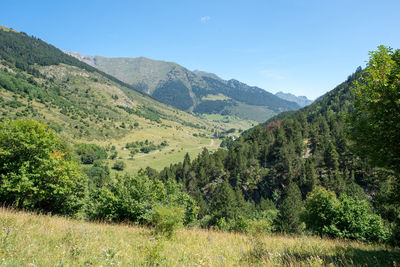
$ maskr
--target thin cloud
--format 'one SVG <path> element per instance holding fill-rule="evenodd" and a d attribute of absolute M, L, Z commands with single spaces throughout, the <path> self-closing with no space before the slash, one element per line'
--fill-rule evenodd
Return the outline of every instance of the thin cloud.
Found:
<path fill-rule="evenodd" d="M 209 16 L 203 16 L 203 18 L 202 16 L 200 20 L 202 24 L 203 22 L 204 24 L 210 21 L 211 19 L 211 17 Z"/>

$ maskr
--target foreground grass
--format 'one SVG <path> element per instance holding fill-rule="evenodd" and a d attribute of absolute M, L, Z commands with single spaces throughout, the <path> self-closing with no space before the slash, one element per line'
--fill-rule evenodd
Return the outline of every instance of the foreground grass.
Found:
<path fill-rule="evenodd" d="M 323 266 L 331 264 L 338 266 L 397 266 L 400 261 L 400 251 L 379 245 L 371 245 L 358 242 L 349 242 L 311 237 L 261 236 L 254 237 L 242 234 L 220 232 L 196 229 L 181 229 L 173 238 L 169 239 L 154 235 L 151 229 L 143 227 L 122 224 L 114 225 L 99 223 L 91 223 L 58 217 L 46 216 L 14 211 L 2 208 L 0 212 L 0 266 L 111 266 L 115 265 L 126 266 L 244 266 L 273 266 L 280 265 L 303 266 Z"/>

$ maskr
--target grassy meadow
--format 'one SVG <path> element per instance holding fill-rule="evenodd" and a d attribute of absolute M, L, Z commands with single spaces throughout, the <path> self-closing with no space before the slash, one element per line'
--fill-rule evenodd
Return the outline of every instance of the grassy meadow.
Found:
<path fill-rule="evenodd" d="M 55 216 L 39 215 L 0 208 L 0 266 L 7 266 L 275 266 L 279 265 L 294 266 L 398 266 L 400 259 L 400 250 L 379 245 L 357 242 L 325 239 L 304 236 L 296 237 L 277 235 L 265 236 L 261 235 L 255 236 L 237 233 L 221 232 L 194 228 L 179 230 L 171 239 L 155 234 L 152 229 L 140 226 L 124 224 L 108 224 L 100 222 L 92 223 Z"/>

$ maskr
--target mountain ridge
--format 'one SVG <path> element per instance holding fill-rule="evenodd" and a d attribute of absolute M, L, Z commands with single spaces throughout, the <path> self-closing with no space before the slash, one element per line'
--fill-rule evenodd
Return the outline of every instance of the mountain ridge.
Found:
<path fill-rule="evenodd" d="M 224 80 L 212 73 L 197 70 L 191 71 L 177 63 L 158 60 L 154 60 L 143 57 L 133 58 L 109 58 L 98 56 L 85 56 L 75 52 L 66 52 L 83 61 L 91 63 L 92 65 L 109 74 L 154 97 L 155 99 L 183 110 L 200 114 L 212 114 L 231 115 L 239 117 L 243 119 L 262 122 L 274 115 L 283 111 L 300 109 L 300 107 L 297 103 L 282 99 L 256 86 L 250 86 L 234 79 L 228 80 Z M 219 99 L 217 95 L 223 95 L 224 100 Z M 250 105 L 253 112 L 248 112 Z"/>

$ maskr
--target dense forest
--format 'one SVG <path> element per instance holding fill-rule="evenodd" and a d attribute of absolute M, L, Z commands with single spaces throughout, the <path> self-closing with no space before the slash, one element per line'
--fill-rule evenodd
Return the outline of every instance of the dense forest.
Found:
<path fill-rule="evenodd" d="M 225 142 L 226 148 L 211 154 L 206 150 L 192 161 L 187 155 L 183 162 L 169 167 L 158 173 L 148 167 L 147 172 L 150 177 L 167 181 L 173 180 L 182 183 L 189 194 L 195 198 L 200 208 L 199 219 L 203 226 L 215 225 L 220 228 L 235 229 L 243 227 L 243 221 L 263 218 L 270 222 L 276 230 L 286 232 L 302 232 L 304 227 L 299 211 L 312 192 L 317 191 L 321 195 L 336 200 L 344 205 L 363 203 L 361 209 L 377 220 L 369 226 L 377 232 L 382 231 L 381 236 L 372 236 L 372 232 L 361 234 L 337 219 L 336 225 L 331 225 L 318 233 L 332 236 L 369 239 L 386 239 L 383 228 L 384 221 L 392 227 L 398 218 L 399 208 L 390 199 L 394 197 L 396 174 L 389 169 L 373 167 L 365 156 L 354 151 L 354 142 L 350 135 L 350 115 L 354 110 L 354 93 L 351 86 L 367 74 L 359 67 L 347 80 L 309 106 L 298 111 L 283 113 L 246 132 L 236 142 Z M 357 208 L 353 209 L 350 213 L 354 213 Z M 378 224 L 383 227 L 378 230 Z"/>

